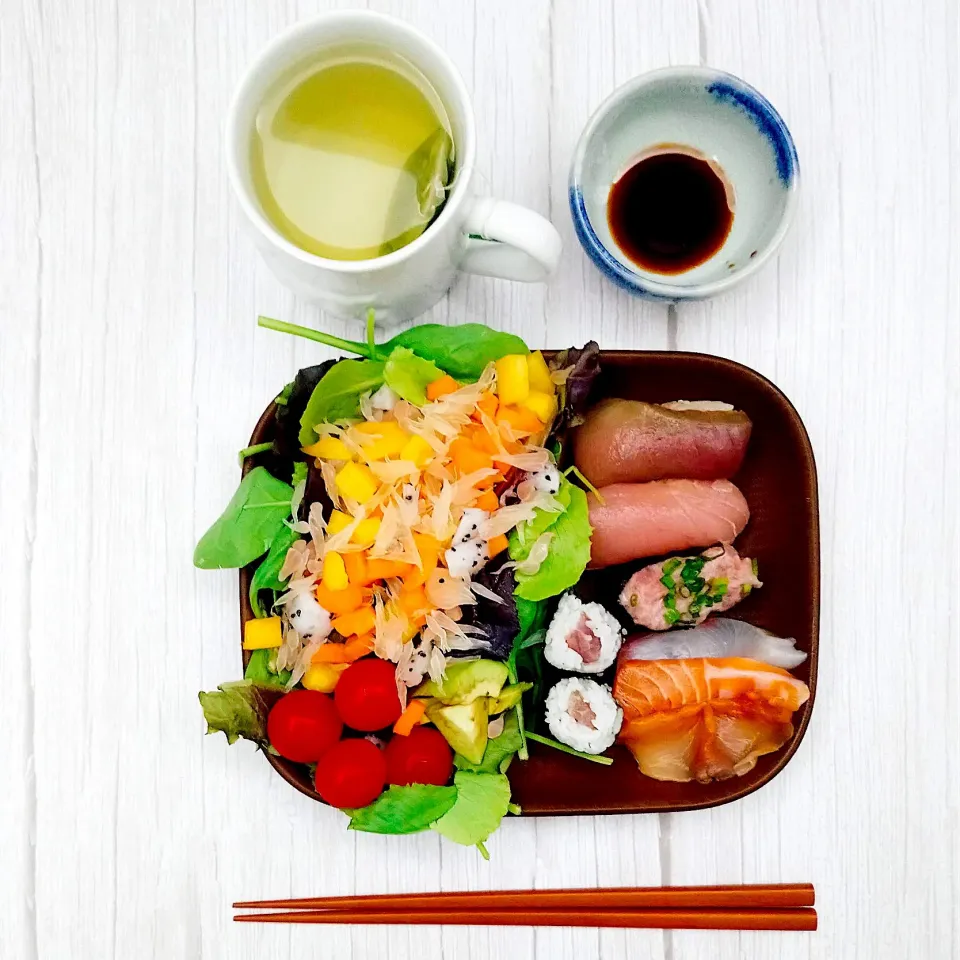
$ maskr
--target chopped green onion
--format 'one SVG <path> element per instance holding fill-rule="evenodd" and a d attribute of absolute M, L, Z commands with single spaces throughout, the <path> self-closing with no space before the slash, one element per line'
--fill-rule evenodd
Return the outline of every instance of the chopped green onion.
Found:
<path fill-rule="evenodd" d="M 665 623 L 672 626 L 677 623 L 681 618 L 681 614 L 674 609 L 667 609 L 663 614 Z"/>
<path fill-rule="evenodd" d="M 673 588 L 675 586 L 675 582 L 672 574 L 665 574 L 660 578 L 660 583 L 665 587 L 669 589 Z"/>
<path fill-rule="evenodd" d="M 728 584 L 728 578 L 715 578 L 710 581 L 710 589 L 717 595 L 721 597 L 727 592 Z"/>
<path fill-rule="evenodd" d="M 687 584 L 693 593 L 701 593 L 706 587 L 706 582 L 703 578 L 698 577 Z"/>
<path fill-rule="evenodd" d="M 669 592 L 664 598 L 663 602 L 665 607 L 668 609 L 676 609 L 676 598 L 674 592 Z M 635 603 L 632 605 L 636 605 Z"/>
<path fill-rule="evenodd" d="M 714 595 L 711 599 L 712 599 L 713 603 L 718 604 L 722 602 L 723 598 L 723 594 L 717 594 Z"/>
<path fill-rule="evenodd" d="M 683 562 L 682 558 L 671 558 L 664 562 L 663 567 L 662 567 L 664 575 L 672 574 L 674 572 L 680 567 Z"/>

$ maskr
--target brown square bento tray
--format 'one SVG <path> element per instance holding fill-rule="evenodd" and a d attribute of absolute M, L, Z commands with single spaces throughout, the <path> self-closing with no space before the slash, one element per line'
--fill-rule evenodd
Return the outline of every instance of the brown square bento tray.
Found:
<path fill-rule="evenodd" d="M 816 692 L 819 609 L 819 525 L 815 463 L 807 433 L 796 410 L 776 385 L 749 368 L 719 357 L 689 352 L 601 351 L 601 371 L 591 396 L 591 403 L 608 396 L 658 402 L 677 400 L 723 400 L 746 412 L 753 420 L 753 432 L 742 469 L 733 479 L 745 496 L 752 512 L 748 526 L 735 543 L 740 554 L 758 558 L 762 586 L 728 613 L 784 637 L 793 637 L 809 658 L 792 672 L 810 686 L 810 699 L 794 716 L 794 734 L 781 750 L 760 758 L 755 768 L 744 776 L 704 784 L 663 782 L 642 776 L 629 752 L 617 745 L 608 752 L 615 763 L 604 767 L 531 742 L 528 761 L 514 760 L 508 771 L 514 798 L 525 815 L 540 815 L 666 812 L 708 808 L 743 797 L 770 781 L 791 759 L 806 731 Z M 616 599 L 626 577 L 647 560 L 585 573 L 576 591 L 622 614 Z M 269 763 L 293 787 L 321 802 L 305 767 L 266 753 Z M 261 417 L 250 440 L 251 445 L 271 441 L 275 407 L 272 403 Z M 253 615 L 248 598 L 249 582 L 256 563 L 240 571 L 241 628 Z"/>

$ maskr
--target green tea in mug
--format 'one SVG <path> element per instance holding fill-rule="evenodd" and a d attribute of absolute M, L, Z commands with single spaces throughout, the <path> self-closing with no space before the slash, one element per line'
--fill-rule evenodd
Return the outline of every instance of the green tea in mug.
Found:
<path fill-rule="evenodd" d="M 422 234 L 443 206 L 454 172 L 454 148 L 448 116 L 438 95 L 420 71 L 407 61 L 382 48 L 367 45 L 330 49 L 292 69 L 269 89 L 256 115 L 251 146 L 252 180 L 264 214 L 287 240 L 311 254 L 337 260 L 361 260 L 382 256 L 405 246 Z"/>

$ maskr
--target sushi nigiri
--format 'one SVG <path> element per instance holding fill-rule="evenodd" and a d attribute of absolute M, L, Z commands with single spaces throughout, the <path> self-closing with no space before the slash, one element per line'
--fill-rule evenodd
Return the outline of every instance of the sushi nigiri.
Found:
<path fill-rule="evenodd" d="M 698 556 L 676 557 L 644 567 L 631 576 L 624 587 L 619 599 L 625 610 L 637 624 L 652 630 L 666 630 L 675 625 L 692 626 L 702 622 L 712 613 L 728 610 L 761 584 L 757 577 L 757 561 L 749 558 L 742 558 L 731 545 L 723 544 L 709 548 Z"/>
<path fill-rule="evenodd" d="M 589 518 L 592 529 L 590 567 L 595 568 L 717 543 L 729 543 L 743 530 L 749 519 L 749 508 L 743 495 L 733 483 L 725 480 L 710 481 L 674 479 L 632 484 L 616 484 L 601 488 L 599 498 L 593 494 L 588 495 Z"/>
<path fill-rule="evenodd" d="M 695 780 L 702 782 L 745 774 L 754 767 L 759 757 L 777 750 L 793 735 L 792 715 L 809 697 L 809 688 L 786 671 L 752 659 L 734 657 L 644 661 L 623 659 L 618 665 L 613 696 L 625 713 L 618 740 L 632 752 L 642 772 L 656 779 L 683 782 Z"/>
<path fill-rule="evenodd" d="M 749 658 L 788 670 L 793 669 L 807 659 L 807 654 L 797 649 L 793 638 L 782 638 L 746 622 L 731 618 L 717 617 L 699 626 L 686 630 L 638 635 L 630 638 L 624 643 L 619 655 L 619 660 L 653 660 L 699 658 Z"/>
<path fill-rule="evenodd" d="M 583 673 L 600 673 L 612 665 L 621 646 L 623 630 L 616 618 L 597 602 L 584 603 L 568 592 L 561 599 L 547 632 L 544 649 L 545 659 L 558 669 Z"/>
<path fill-rule="evenodd" d="M 574 457 L 578 468 L 597 487 L 618 483 L 678 478 L 709 480 L 730 478 L 737 472 L 744 458 L 752 429 L 751 420 L 746 414 L 725 403 L 677 401 L 665 405 L 620 399 L 606 399 L 591 409 L 573 437 Z"/>
<path fill-rule="evenodd" d="M 621 727 L 623 713 L 612 697 L 609 686 L 582 677 L 569 677 L 561 680 L 550 689 L 545 702 L 547 724 L 551 731 L 559 741 L 579 751 L 598 754 L 612 746 Z"/>

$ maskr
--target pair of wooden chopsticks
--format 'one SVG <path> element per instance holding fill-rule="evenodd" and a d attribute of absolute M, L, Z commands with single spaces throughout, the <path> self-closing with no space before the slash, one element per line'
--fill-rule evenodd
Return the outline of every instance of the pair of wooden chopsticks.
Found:
<path fill-rule="evenodd" d="M 235 921 L 319 924 L 412 924 L 609 927 L 626 928 L 814 931 L 817 926 L 814 887 L 809 884 L 772 884 L 768 885 L 511 891 L 382 895 L 236 902 L 234 908 L 272 909 L 279 912 L 235 915 Z"/>

